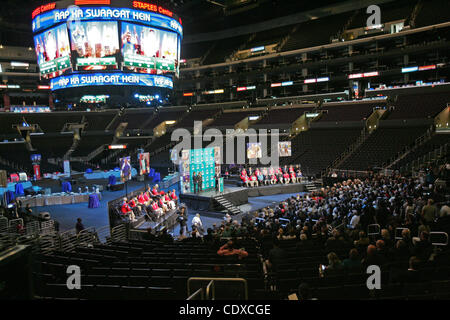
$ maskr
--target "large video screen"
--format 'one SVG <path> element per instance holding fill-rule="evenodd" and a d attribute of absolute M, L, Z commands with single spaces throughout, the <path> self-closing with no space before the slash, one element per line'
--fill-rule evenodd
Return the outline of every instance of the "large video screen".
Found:
<path fill-rule="evenodd" d="M 61 25 L 39 34 L 34 37 L 35 49 L 37 55 L 37 59 L 41 75 L 47 78 L 58 76 L 64 71 L 71 68 L 70 55 L 70 45 L 66 25 Z"/>
<path fill-rule="evenodd" d="M 179 53 L 178 36 L 176 33 L 146 26 L 137 25 L 132 23 L 122 22 L 121 44 L 124 61 L 124 68 L 133 71 L 143 73 L 161 74 L 168 73 L 176 73 L 178 68 L 178 59 Z"/>
<path fill-rule="evenodd" d="M 113 21 L 83 21 L 74 24 L 70 30 L 72 55 L 75 59 L 77 70 L 112 70 L 117 69 L 118 63 L 119 46 L 118 33 L 118 23 Z"/>
<path fill-rule="evenodd" d="M 254 159 L 261 158 L 262 156 L 262 152 L 261 143 L 257 142 L 259 143 L 247 143 L 247 158 L 250 159 Z"/>

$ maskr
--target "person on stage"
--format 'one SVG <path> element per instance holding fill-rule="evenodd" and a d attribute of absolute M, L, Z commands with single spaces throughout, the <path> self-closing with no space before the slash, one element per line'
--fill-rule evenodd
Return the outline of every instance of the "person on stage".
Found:
<path fill-rule="evenodd" d="M 177 205 L 178 201 L 178 197 L 177 197 L 175 189 L 173 189 L 170 193 L 170 197 L 173 202 Z"/>
<path fill-rule="evenodd" d="M 250 177 L 250 181 L 252 182 L 250 182 L 252 187 L 258 186 L 258 179 L 256 175 L 254 174 L 253 173 Z"/>
<path fill-rule="evenodd" d="M 262 171 L 262 172 L 264 179 L 264 185 L 266 185 L 270 184 L 270 176 L 268 172 L 267 168 L 264 168 Z"/>
<path fill-rule="evenodd" d="M 288 172 L 286 171 L 287 172 L 283 173 L 283 176 L 284 184 L 288 184 L 290 181 L 290 176 Z"/>
<path fill-rule="evenodd" d="M 142 208 L 136 203 L 138 203 L 137 198 L 131 198 L 130 202 L 129 200 L 129 205 L 136 217 L 137 216 L 141 216 Z"/>
<path fill-rule="evenodd" d="M 159 207 L 162 208 L 164 213 L 167 213 L 169 210 L 168 205 L 166 204 L 163 196 L 159 196 L 158 203 Z"/>
<path fill-rule="evenodd" d="M 171 210 L 174 210 L 176 207 L 176 205 L 174 201 L 170 198 L 169 194 L 166 193 L 163 197 L 165 202 Z"/>
<path fill-rule="evenodd" d="M 215 176 L 215 190 L 217 194 L 219 191 L 219 183 L 220 175 L 218 172 Z"/>
<path fill-rule="evenodd" d="M 194 191 L 194 194 L 196 194 L 198 190 L 198 180 L 196 172 L 194 170 L 192 177 L 192 181 L 194 188 L 193 187 Z"/>
<path fill-rule="evenodd" d="M 299 165 L 297 165 L 296 175 L 297 177 L 297 181 L 300 182 L 301 182 L 302 177 L 303 177 L 301 169 L 297 166 Z"/>
<path fill-rule="evenodd" d="M 246 187 L 250 186 L 248 185 L 250 180 L 245 169 L 241 171 L 241 173 L 240 178 Z"/>
<path fill-rule="evenodd" d="M 258 184 L 261 186 L 264 185 L 264 176 L 260 170 L 258 169 L 256 169 L 255 174 L 256 175 L 258 180 Z"/>
<path fill-rule="evenodd" d="M 158 203 L 156 201 L 152 200 L 151 199 L 151 204 L 150 206 L 157 219 L 159 219 L 163 214 L 163 209 L 159 207 Z"/>
<path fill-rule="evenodd" d="M 270 177 L 270 181 L 272 185 L 277 183 L 277 177 L 275 173 L 276 172 L 273 172 Z"/>
<path fill-rule="evenodd" d="M 281 168 L 277 168 L 275 172 L 276 172 L 277 179 L 280 184 L 283 184 L 284 181 L 283 176 L 282 170 Z"/>
<path fill-rule="evenodd" d="M 124 196 L 121 208 L 121 212 L 122 214 L 130 219 L 131 222 L 136 221 L 135 216 L 132 210 L 127 201 L 127 198 L 125 197 Z"/>
<path fill-rule="evenodd" d="M 293 171 L 291 172 L 290 173 L 290 178 L 292 183 L 296 183 L 298 182 L 297 179 L 296 175 L 294 171 Z"/>
<path fill-rule="evenodd" d="M 199 192 L 202 192 L 203 184 L 203 179 L 202 172 L 199 172 L 197 176 L 198 182 L 198 188 Z"/>
<path fill-rule="evenodd" d="M 158 185 L 157 185 L 153 186 L 153 187 L 151 191 L 152 197 L 157 197 L 160 193 L 158 189 Z"/>

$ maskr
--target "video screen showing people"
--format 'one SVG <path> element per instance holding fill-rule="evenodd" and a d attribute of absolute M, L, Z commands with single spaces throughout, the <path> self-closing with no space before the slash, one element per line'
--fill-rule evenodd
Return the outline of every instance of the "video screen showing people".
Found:
<path fill-rule="evenodd" d="M 124 59 L 124 68 L 136 72 L 156 74 L 175 73 L 178 68 L 178 35 L 175 33 L 154 28 L 130 23 L 122 22 L 121 46 Z"/>
<path fill-rule="evenodd" d="M 118 55 L 120 54 L 118 34 L 118 23 L 113 21 L 87 21 L 73 24 L 70 31 L 72 47 L 71 46 L 72 54 L 78 70 L 88 71 L 89 70 L 112 70 L 117 69 L 118 63 Z"/>
<path fill-rule="evenodd" d="M 124 182 L 132 179 L 132 169 L 129 155 L 128 157 L 120 158 L 119 160 L 121 176 L 121 181 Z"/>
<path fill-rule="evenodd" d="M 61 25 L 50 29 L 34 37 L 35 49 L 37 57 L 37 61 L 39 66 L 41 75 L 46 78 L 52 78 L 61 75 L 66 70 L 72 68 L 70 57 L 71 57 L 69 39 L 67 29 L 65 25 Z"/>
<path fill-rule="evenodd" d="M 262 156 L 262 152 L 261 143 L 247 143 L 247 158 L 250 159 L 254 159 L 261 158 Z"/>
<path fill-rule="evenodd" d="M 150 174 L 150 157 L 149 153 L 139 153 L 138 156 L 139 165 L 140 171 L 140 175 Z"/>
<path fill-rule="evenodd" d="M 279 156 L 282 157 L 287 157 L 291 156 L 291 143 L 290 141 L 287 141 L 283 142 L 279 142 L 278 144 L 278 148 Z"/>

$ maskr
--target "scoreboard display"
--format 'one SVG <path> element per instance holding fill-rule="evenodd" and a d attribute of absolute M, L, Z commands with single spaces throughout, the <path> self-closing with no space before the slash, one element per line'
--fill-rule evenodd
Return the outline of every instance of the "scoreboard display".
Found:
<path fill-rule="evenodd" d="M 78 77 L 84 73 L 88 74 L 92 72 L 97 74 L 103 71 L 108 75 L 112 72 L 155 75 L 169 77 L 178 76 L 181 45 L 183 34 L 182 21 L 171 11 L 158 5 L 142 1 L 108 0 L 64 0 L 46 4 L 35 9 L 32 14 L 32 28 L 34 35 L 35 49 L 41 77 L 57 80 L 61 77 L 69 77 L 73 74 Z M 58 85 L 51 88 L 54 90 L 64 88 Z"/>

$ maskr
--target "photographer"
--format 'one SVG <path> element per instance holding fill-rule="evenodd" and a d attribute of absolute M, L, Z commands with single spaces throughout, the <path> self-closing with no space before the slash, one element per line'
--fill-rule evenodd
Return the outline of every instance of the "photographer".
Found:
<path fill-rule="evenodd" d="M 182 206 L 178 211 L 179 217 L 178 215 L 177 220 L 180 225 L 180 230 L 183 230 L 184 234 L 188 234 L 188 230 L 187 225 L 188 217 L 187 208 L 184 206 Z"/>

